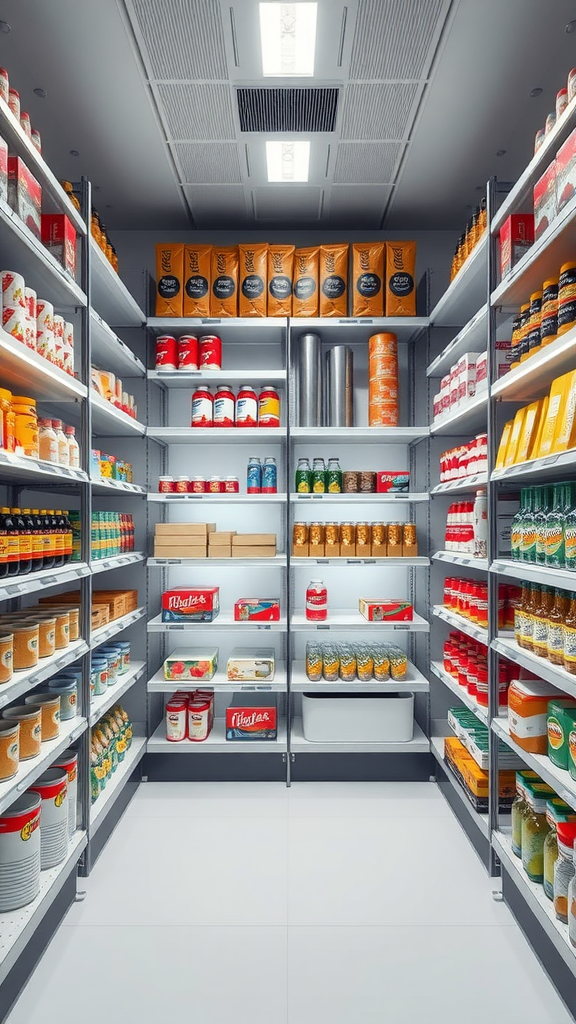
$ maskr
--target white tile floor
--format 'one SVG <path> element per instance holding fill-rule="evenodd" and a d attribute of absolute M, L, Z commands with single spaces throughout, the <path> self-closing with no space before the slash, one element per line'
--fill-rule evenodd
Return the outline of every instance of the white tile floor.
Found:
<path fill-rule="evenodd" d="M 213 784 L 148 784 L 141 787 L 85 885 L 87 899 L 72 908 L 5 1024 L 101 1024 L 103 1016 L 145 1024 L 316 1024 L 486 1024 L 500 1008 L 512 1024 L 568 1024 L 572 1021 L 505 906 L 490 897 L 494 887 L 437 788 L 431 783 L 317 784 Z M 91 973 L 94 988 L 87 990 L 83 980 Z"/>

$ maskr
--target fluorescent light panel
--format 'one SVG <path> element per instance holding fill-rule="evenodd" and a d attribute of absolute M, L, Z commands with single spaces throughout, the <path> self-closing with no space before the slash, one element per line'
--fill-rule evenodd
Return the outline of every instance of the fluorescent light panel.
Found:
<path fill-rule="evenodd" d="M 314 76 L 314 67 L 317 9 L 317 3 L 259 3 L 263 75 L 267 77 L 303 77 Z"/>
<path fill-rule="evenodd" d="M 266 141 L 266 150 L 268 177 L 268 182 L 308 182 L 309 167 L 310 141 Z"/>

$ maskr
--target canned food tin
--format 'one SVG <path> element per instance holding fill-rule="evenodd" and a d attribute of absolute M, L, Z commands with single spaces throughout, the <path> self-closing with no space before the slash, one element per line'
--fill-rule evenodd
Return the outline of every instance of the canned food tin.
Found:
<path fill-rule="evenodd" d="M 198 370 L 199 348 L 197 336 L 192 335 L 183 335 L 178 340 L 178 370 L 190 371 L 190 370 Z"/>
<path fill-rule="evenodd" d="M 216 336 L 206 335 L 199 340 L 199 367 L 202 369 L 222 369 L 222 342 L 220 337 Z"/>
<path fill-rule="evenodd" d="M 205 493 L 206 489 L 206 482 L 204 478 L 200 476 L 196 476 L 190 481 L 189 491 L 192 493 Z"/>
<path fill-rule="evenodd" d="M 156 370 L 176 370 L 178 366 L 178 344 L 175 336 L 163 335 L 156 338 L 156 351 L 155 366 Z"/>
<path fill-rule="evenodd" d="M 192 414 L 191 423 L 192 427 L 213 427 L 214 403 L 214 399 L 212 394 L 206 386 L 202 385 L 197 388 L 192 397 Z"/>
<path fill-rule="evenodd" d="M 309 525 L 309 544 L 316 546 L 323 545 L 325 542 L 325 528 L 324 523 L 314 522 Z"/>
<path fill-rule="evenodd" d="M 172 476 L 159 476 L 159 485 L 158 489 L 160 493 L 171 493 L 176 491 L 176 484 Z"/>
<path fill-rule="evenodd" d="M 359 491 L 362 493 L 374 493 L 376 490 L 376 472 L 372 471 L 361 471 L 359 474 Z"/>
<path fill-rule="evenodd" d="M 357 493 L 359 490 L 359 473 L 356 471 L 343 471 L 343 489 L 344 493 Z"/>
<path fill-rule="evenodd" d="M 171 742 L 179 742 L 185 740 L 187 736 L 187 727 L 188 705 L 186 699 L 172 698 L 166 705 L 166 739 Z"/>
<path fill-rule="evenodd" d="M 214 427 L 218 427 L 229 428 L 234 426 L 235 406 L 235 397 L 233 392 L 229 385 L 221 385 L 217 390 L 214 399 L 214 406 L 213 423 Z"/>
<path fill-rule="evenodd" d="M 20 97 L 18 91 L 12 88 L 9 88 L 8 103 L 9 108 L 15 117 L 19 122 L 20 118 Z"/>

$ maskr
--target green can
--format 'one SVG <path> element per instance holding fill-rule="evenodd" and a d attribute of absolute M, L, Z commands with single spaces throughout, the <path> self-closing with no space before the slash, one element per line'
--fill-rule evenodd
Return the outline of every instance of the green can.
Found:
<path fill-rule="evenodd" d="M 327 478 L 327 491 L 331 494 L 337 494 L 342 493 L 342 473 L 339 462 L 339 459 L 335 458 L 328 459 Z"/>
<path fill-rule="evenodd" d="M 295 476 L 295 488 L 296 492 L 306 494 L 312 492 L 312 472 L 308 458 L 302 458 L 298 460 Z"/>
<path fill-rule="evenodd" d="M 327 474 L 324 459 L 322 458 L 315 458 L 313 461 L 312 478 L 312 492 L 316 494 L 326 493 L 327 487 Z"/>

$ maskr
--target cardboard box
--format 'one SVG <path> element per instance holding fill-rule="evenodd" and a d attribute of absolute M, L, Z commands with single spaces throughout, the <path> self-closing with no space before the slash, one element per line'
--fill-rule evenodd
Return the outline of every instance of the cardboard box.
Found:
<path fill-rule="evenodd" d="M 526 251 L 530 248 L 534 241 L 534 214 L 513 214 L 507 218 L 499 232 L 500 258 L 500 267 L 502 279 L 506 276 L 520 260 Z"/>
<path fill-rule="evenodd" d="M 576 185 L 576 128 L 558 151 L 556 155 L 556 196 L 558 213 L 573 197 Z"/>
<path fill-rule="evenodd" d="M 376 475 L 376 491 L 380 493 L 408 491 L 410 482 L 410 471 L 378 471 Z"/>
<path fill-rule="evenodd" d="M 193 547 L 207 547 L 207 536 L 198 534 L 181 534 L 167 536 L 163 534 L 159 535 L 155 534 L 154 541 L 155 546 L 162 547 L 178 548 L 182 546 Z"/>
<path fill-rule="evenodd" d="M 403 621 L 412 621 L 413 617 L 413 608 L 411 604 L 403 600 L 393 599 L 371 599 L 359 598 L 359 610 L 361 615 L 369 621 L 374 622 Z"/>
<path fill-rule="evenodd" d="M 226 558 L 232 558 L 232 549 L 231 544 L 224 544 L 213 545 L 209 545 L 208 550 L 208 557 L 213 559 Z"/>
<path fill-rule="evenodd" d="M 227 678 L 232 681 L 239 681 L 270 682 L 274 680 L 275 664 L 275 653 L 273 648 L 234 648 L 231 652 L 227 664 Z"/>
<path fill-rule="evenodd" d="M 359 544 L 358 542 L 355 546 L 355 557 L 367 558 L 371 557 L 371 543 L 363 544 Z"/>
<path fill-rule="evenodd" d="M 264 599 L 254 598 L 241 598 L 236 601 L 234 608 L 234 621 L 280 621 L 280 600 L 275 598 L 268 598 Z"/>
<path fill-rule="evenodd" d="M 185 544 L 181 544 L 177 546 L 154 545 L 154 558 L 166 559 L 197 558 L 207 558 L 207 548 L 205 544 L 192 546 Z"/>
<path fill-rule="evenodd" d="M 418 557 L 418 544 L 413 545 L 403 544 L 402 547 L 402 557 L 410 558 L 414 558 Z"/>
<path fill-rule="evenodd" d="M 7 202 L 8 200 L 8 146 L 5 140 L 0 137 L 0 199 Z"/>
<path fill-rule="evenodd" d="M 556 198 L 556 165 L 554 160 L 535 185 L 533 190 L 534 208 L 534 240 L 538 239 L 545 231 L 555 218 L 557 213 Z"/>
<path fill-rule="evenodd" d="M 394 558 L 398 558 L 403 557 L 403 545 L 401 544 L 396 545 L 388 543 L 387 548 L 387 557 Z"/>
<path fill-rule="evenodd" d="M 276 534 L 262 533 L 251 533 L 249 534 L 235 534 L 232 538 L 232 546 L 276 546 L 277 539 Z"/>
<path fill-rule="evenodd" d="M 178 587 L 164 592 L 161 599 L 162 617 L 162 622 L 200 623 L 205 622 L 211 622 L 219 615 L 219 587 Z"/>
<path fill-rule="evenodd" d="M 226 709 L 226 739 L 232 741 L 247 741 L 251 742 L 277 739 L 277 699 L 275 693 L 264 698 L 262 694 L 249 694 L 243 693 L 234 695 L 231 705 Z"/>
<path fill-rule="evenodd" d="M 217 531 L 209 534 L 208 537 L 208 546 L 211 547 L 230 546 L 235 535 L 235 531 Z"/>
<path fill-rule="evenodd" d="M 164 662 L 164 680 L 180 682 L 189 680 L 195 682 L 212 680 L 218 666 L 218 649 L 196 648 L 184 648 L 173 651 Z"/>
<path fill-rule="evenodd" d="M 24 162 L 19 157 L 8 155 L 8 201 L 11 208 L 35 236 L 41 240 L 41 208 L 42 190 L 39 183 L 30 172 Z"/>
<path fill-rule="evenodd" d="M 380 558 L 387 557 L 387 553 L 388 551 L 386 543 L 385 545 L 371 544 L 371 557 L 375 557 Z"/>
<path fill-rule="evenodd" d="M 76 273 L 76 230 L 65 214 L 41 214 L 41 237 L 43 243 L 73 280 Z"/>
<path fill-rule="evenodd" d="M 237 558 L 274 558 L 276 555 L 276 548 L 268 546 L 238 547 L 232 546 L 232 557 Z"/>
<path fill-rule="evenodd" d="M 309 544 L 309 550 L 308 555 L 312 558 L 321 558 L 325 557 L 325 545 L 323 544 L 317 545 L 313 544 Z"/>
<path fill-rule="evenodd" d="M 309 557 L 309 543 L 299 545 L 292 545 L 292 557 Z M 339 550 L 339 545 L 333 546 L 337 549 L 336 554 L 338 554 Z"/>
<path fill-rule="evenodd" d="M 331 558 L 336 558 L 342 556 L 342 546 L 338 543 L 334 544 L 330 544 L 326 543 L 324 547 L 324 557 Z"/>
<path fill-rule="evenodd" d="M 156 536 L 162 536 L 187 535 L 192 536 L 194 535 L 206 537 L 208 533 L 216 531 L 216 524 L 208 523 L 157 523 L 155 529 Z"/>

